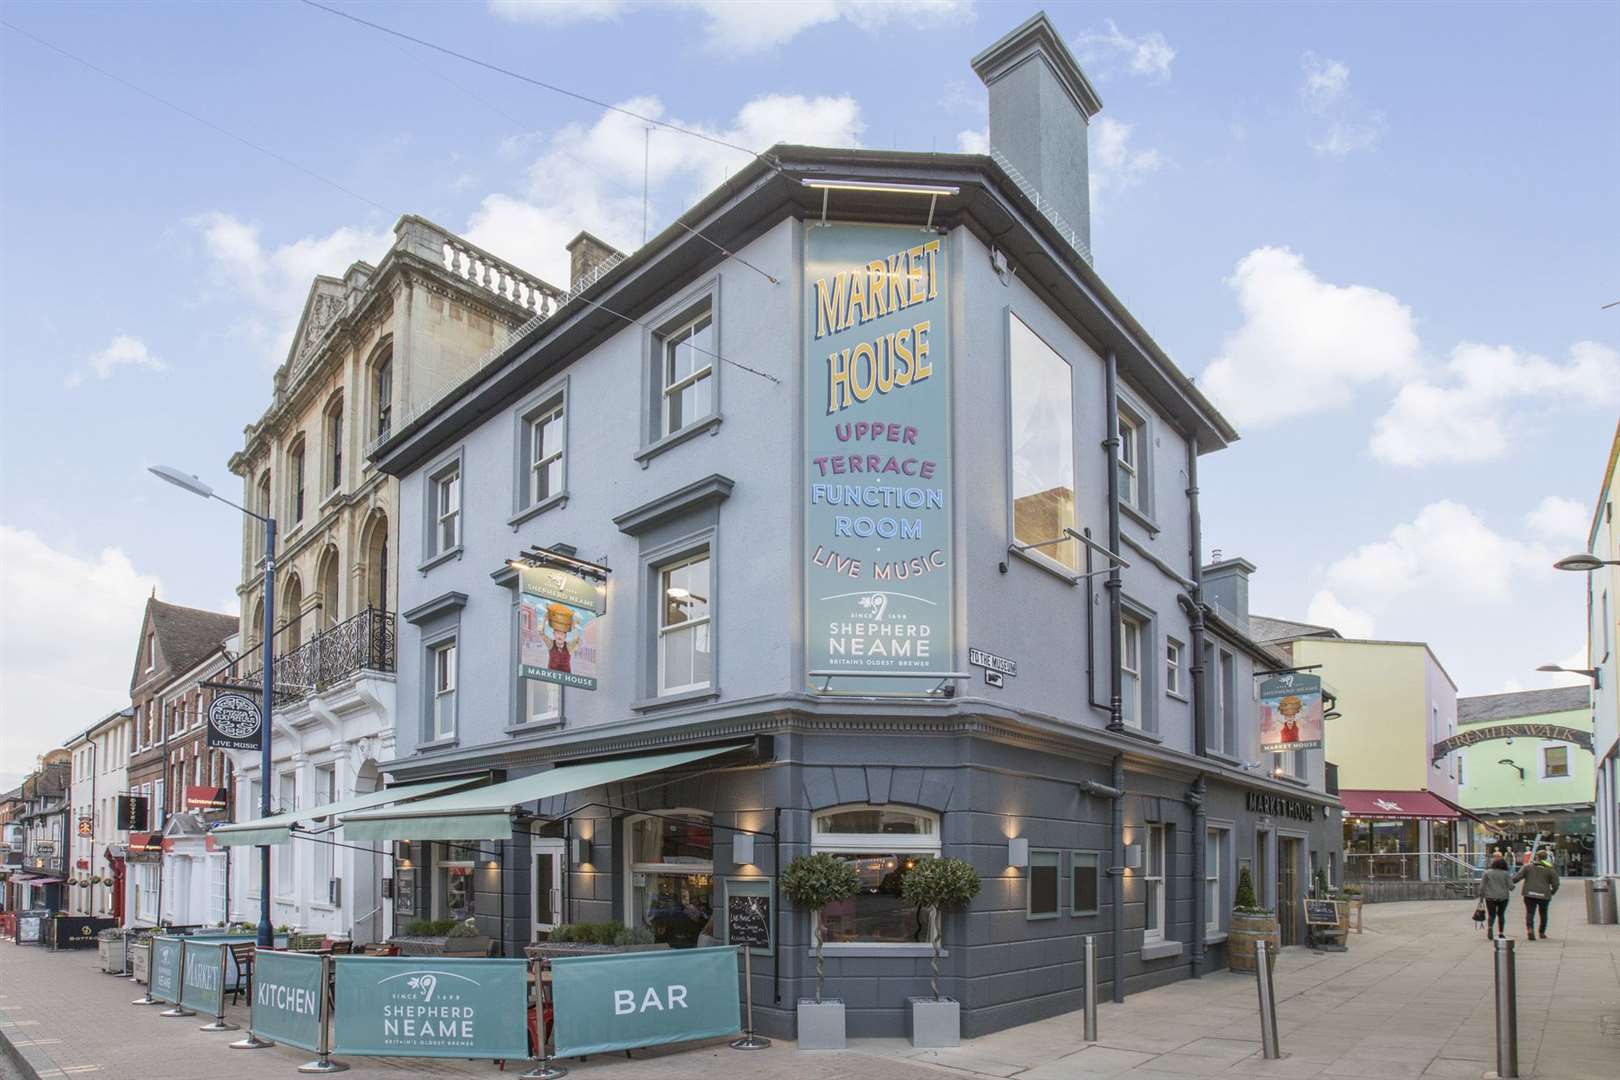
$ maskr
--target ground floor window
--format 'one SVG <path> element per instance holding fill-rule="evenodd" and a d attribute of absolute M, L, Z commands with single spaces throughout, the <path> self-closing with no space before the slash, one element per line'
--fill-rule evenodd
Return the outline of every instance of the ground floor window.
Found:
<path fill-rule="evenodd" d="M 1206 935 L 1214 935 L 1221 932 L 1225 913 L 1224 869 L 1230 845 L 1229 831 L 1221 828 L 1209 828 L 1206 835 L 1205 890 Z"/>
<path fill-rule="evenodd" d="M 1100 879 L 1099 854 L 1094 852 L 1074 852 L 1071 856 L 1071 913 L 1076 916 L 1096 915 L 1099 911 Z"/>
<path fill-rule="evenodd" d="M 475 863 L 471 857 L 475 852 L 461 845 L 437 844 L 433 869 L 434 905 L 436 918 L 464 921 L 476 915 Z"/>
<path fill-rule="evenodd" d="M 928 943 L 926 920 L 914 909 L 900 900 L 900 883 L 904 873 L 922 860 L 940 855 L 938 818 L 925 811 L 895 806 L 853 806 L 817 812 L 813 821 L 812 851 L 831 853 L 853 865 L 860 880 L 860 891 L 854 897 L 821 909 L 817 930 L 825 942 L 894 945 Z"/>
<path fill-rule="evenodd" d="M 1030 853 L 1029 882 L 1026 914 L 1029 919 L 1054 918 L 1059 912 L 1060 852 L 1047 850 L 1035 850 Z"/>
<path fill-rule="evenodd" d="M 627 818 L 624 830 L 629 887 L 627 925 L 647 928 L 656 941 L 678 949 L 718 944 L 719 935 L 714 925 L 713 880 L 713 828 L 709 816 L 693 812 L 674 811 L 664 815 Z"/>
<path fill-rule="evenodd" d="M 1145 831 L 1144 860 L 1143 864 L 1145 916 L 1144 944 L 1164 941 L 1166 911 L 1165 872 L 1168 825 L 1149 825 Z"/>

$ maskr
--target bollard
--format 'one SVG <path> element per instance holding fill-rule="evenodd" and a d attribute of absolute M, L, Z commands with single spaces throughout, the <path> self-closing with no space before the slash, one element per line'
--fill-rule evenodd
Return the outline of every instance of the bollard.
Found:
<path fill-rule="evenodd" d="M 318 1059 L 299 1066 L 297 1072 L 308 1074 L 326 1074 L 348 1071 L 349 1065 L 331 1060 L 331 1013 L 333 1004 L 331 990 L 333 963 L 331 956 L 323 955 L 321 959 L 320 986 L 323 1005 L 318 1042 Z"/>
<path fill-rule="evenodd" d="M 543 960 L 535 957 L 532 961 L 534 975 L 536 1020 L 535 1037 L 538 1060 L 537 1064 L 520 1076 L 519 1080 L 556 1080 L 568 1074 L 567 1068 L 553 1063 L 550 1059 L 545 1020 L 545 996 L 543 978 Z"/>
<path fill-rule="evenodd" d="M 224 988 L 225 974 L 229 964 L 229 944 L 221 943 L 218 947 L 220 951 L 219 986 L 217 1011 L 213 1019 L 209 1024 L 201 1026 L 199 1030 L 207 1032 L 221 1032 L 238 1030 L 238 1025 L 226 1021 L 224 1012 L 225 1008 L 225 992 Z"/>
<path fill-rule="evenodd" d="M 742 948 L 745 969 L 744 980 L 746 1007 L 746 1025 L 744 1037 L 733 1041 L 729 1044 L 732 1048 L 744 1050 L 762 1049 L 771 1046 L 771 1040 L 755 1035 L 753 1025 L 752 1004 L 751 947 L 745 944 Z"/>
<path fill-rule="evenodd" d="M 1096 1042 L 1098 1038 L 1097 1005 L 1097 975 L 1095 941 L 1093 935 L 1086 935 L 1083 944 L 1084 976 L 1084 1038 L 1086 1042 Z"/>
<path fill-rule="evenodd" d="M 1259 940 L 1256 944 L 1256 965 L 1263 1057 L 1268 1060 L 1280 1059 L 1281 1055 L 1278 1037 L 1275 996 L 1273 983 L 1272 956 L 1267 942 Z"/>
<path fill-rule="evenodd" d="M 1516 979 L 1514 941 L 1498 937 L 1495 941 L 1494 955 L 1496 1043 L 1496 1076 L 1502 1078 L 1519 1078 L 1516 1011 Z"/>

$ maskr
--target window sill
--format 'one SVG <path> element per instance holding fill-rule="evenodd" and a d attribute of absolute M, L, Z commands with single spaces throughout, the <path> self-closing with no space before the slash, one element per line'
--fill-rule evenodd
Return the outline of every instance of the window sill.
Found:
<path fill-rule="evenodd" d="M 668 450 L 704 433 L 715 433 L 722 422 L 723 414 L 715 413 L 672 434 L 664 436 L 644 446 L 634 454 L 634 459 L 646 469 L 651 460 Z"/>
<path fill-rule="evenodd" d="M 1205 755 L 1210 758 L 1235 768 L 1242 768 L 1243 762 L 1239 759 L 1228 754 L 1222 750 L 1211 749 L 1206 747 Z"/>
<path fill-rule="evenodd" d="M 1282 782 L 1304 789 L 1309 789 L 1309 782 L 1307 779 L 1288 774 L 1284 774 L 1280 776 L 1273 774 L 1269 778 L 1275 781 Z"/>
<path fill-rule="evenodd" d="M 1143 962 L 1148 962 L 1178 957 L 1182 954 L 1184 947 L 1182 943 L 1177 941 L 1161 941 L 1150 943 L 1143 943 L 1141 950 L 1141 958 Z"/>
<path fill-rule="evenodd" d="M 564 726 L 564 720 L 561 716 L 539 721 L 534 721 L 507 726 L 504 731 L 508 736 L 517 737 L 529 735 L 535 735 L 560 729 Z"/>
<path fill-rule="evenodd" d="M 900 958 L 931 957 L 933 953 L 931 945 L 914 943 L 896 944 L 858 943 L 826 943 L 823 947 L 826 957 L 877 958 Z M 806 950 L 805 956 L 813 958 L 816 954 L 815 949 Z M 940 957 L 950 956 L 949 949 L 941 948 Z"/>
<path fill-rule="evenodd" d="M 310 908 L 315 911 L 336 913 L 340 910 L 338 906 L 323 902 L 311 902 Z"/>
<path fill-rule="evenodd" d="M 459 545 L 446 550 L 420 563 L 417 568 L 420 573 L 426 573 L 430 570 L 449 561 L 460 558 L 464 550 L 463 546 Z"/>
<path fill-rule="evenodd" d="M 633 711 L 642 712 L 684 705 L 689 705 L 717 700 L 721 695 L 717 686 L 633 701 L 630 706 Z"/>
<path fill-rule="evenodd" d="M 507 524 L 515 530 L 524 523 L 552 509 L 566 505 L 568 498 L 568 491 L 563 491 L 525 508 L 508 518 Z"/>
<path fill-rule="evenodd" d="M 415 748 L 416 752 L 420 753 L 459 746 L 459 738 L 455 735 L 418 743 Z"/>
<path fill-rule="evenodd" d="M 1068 913 L 1070 918 L 1096 919 L 1100 917 L 1100 911 L 1072 911 Z"/>
<path fill-rule="evenodd" d="M 1161 530 L 1151 516 L 1133 505 L 1122 500 L 1119 505 L 1121 512 L 1148 531 L 1150 539 L 1154 539 Z"/>
<path fill-rule="evenodd" d="M 1183 703 L 1189 703 L 1189 699 L 1178 692 L 1167 689 L 1165 692 L 1166 696 Z"/>
<path fill-rule="evenodd" d="M 1079 585 L 1081 579 L 1076 572 L 1049 558 L 1035 551 L 1022 549 L 1014 545 L 1008 545 L 1009 554 L 1047 573 L 1071 586 Z"/>
<path fill-rule="evenodd" d="M 1118 728 L 1109 728 L 1108 730 L 1152 744 L 1162 744 L 1164 740 L 1162 736 L 1144 729 L 1124 724 Z"/>
<path fill-rule="evenodd" d="M 1208 945 L 1225 943 L 1228 939 L 1228 934 L 1224 931 L 1218 931 L 1214 932 L 1207 932 L 1203 942 Z"/>

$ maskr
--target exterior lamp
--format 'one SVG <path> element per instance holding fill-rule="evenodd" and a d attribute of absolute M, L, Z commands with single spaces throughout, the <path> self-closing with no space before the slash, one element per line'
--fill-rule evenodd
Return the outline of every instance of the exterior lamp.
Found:
<path fill-rule="evenodd" d="M 1008 852 L 1007 859 L 1009 868 L 1021 869 L 1029 866 L 1029 840 L 1025 837 L 1013 837 L 1008 839 Z"/>
<path fill-rule="evenodd" d="M 260 732 L 261 817 L 272 817 L 271 750 L 271 724 L 273 705 L 274 646 L 273 637 L 276 523 L 274 518 L 256 513 L 219 495 L 197 476 L 173 467 L 160 465 L 149 467 L 149 471 L 159 478 L 190 493 L 222 502 L 261 523 L 264 529 L 263 546 L 264 567 L 263 596 L 261 717 Z M 271 850 L 269 845 L 260 845 L 260 916 L 257 931 L 257 946 L 268 949 L 272 947 L 274 931 L 271 915 Z"/>
<path fill-rule="evenodd" d="M 733 838 L 732 847 L 733 861 L 740 866 L 746 866 L 755 864 L 755 835 L 746 833 L 736 833 Z"/>
<path fill-rule="evenodd" d="M 1576 572 L 1590 572 L 1598 570 L 1605 566 L 1613 566 L 1620 565 L 1620 560 L 1603 560 L 1591 554 L 1583 553 L 1577 553 L 1557 560 L 1553 565 L 1555 569 Z"/>
<path fill-rule="evenodd" d="M 574 863 L 581 866 L 590 865 L 592 856 L 592 846 L 590 838 L 576 837 L 572 841 Z"/>
<path fill-rule="evenodd" d="M 1510 759 L 1499 759 L 1498 764 L 1507 766 L 1514 769 L 1518 772 L 1521 782 L 1525 779 L 1525 769 Z"/>
<path fill-rule="evenodd" d="M 1126 869 L 1137 870 L 1143 866 L 1143 846 L 1139 843 L 1124 845 L 1124 864 Z"/>
<path fill-rule="evenodd" d="M 1551 664 L 1539 665 L 1536 671 L 1543 672 L 1559 672 L 1582 675 L 1592 680 L 1594 689 L 1601 689 L 1600 675 L 1598 670 L 1591 668 L 1584 669 L 1570 668 Z"/>

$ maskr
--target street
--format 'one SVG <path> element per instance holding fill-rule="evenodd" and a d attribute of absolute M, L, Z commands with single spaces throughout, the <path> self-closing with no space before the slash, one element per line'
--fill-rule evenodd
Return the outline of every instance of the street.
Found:
<path fill-rule="evenodd" d="M 710 1080 L 718 1071 L 745 1068 L 755 1077 L 909 1080 L 941 1075 L 1049 1080 L 1127 1075 L 1134 1080 L 1192 1076 L 1417 1078 L 1480 1077 L 1494 1068 L 1492 951 L 1470 919 L 1471 905 L 1457 900 L 1369 905 L 1365 933 L 1351 936 L 1346 955 L 1286 949 L 1276 965 L 1281 1060 L 1269 1062 L 1260 1057 L 1257 999 L 1253 977 L 1225 972 L 1131 996 L 1123 1006 L 1101 1005 L 1098 1045 L 1084 1044 L 1079 1014 L 1070 1014 L 971 1040 L 954 1050 L 916 1050 L 903 1040 L 855 1040 L 846 1052 L 800 1053 L 787 1041 L 746 1056 L 720 1042 L 564 1063 L 574 1075 L 601 1080 Z M 132 1006 L 136 984 L 97 973 L 89 953 L 62 953 L 0 945 L 0 1031 L 41 1078 L 88 1075 L 169 1080 L 285 1078 L 314 1055 L 282 1047 L 250 1052 L 227 1049 L 238 1036 L 197 1032 L 203 1018 L 161 1019 L 157 1008 Z M 1554 899 L 1551 940 L 1526 942 L 1516 921 L 1520 1075 L 1548 1080 L 1612 1080 L 1620 1053 L 1620 927 L 1586 925 L 1579 882 L 1572 882 Z M 349 1059 L 353 1077 L 500 1075 L 490 1063 Z M 244 1025 L 247 1010 L 235 1007 L 228 1018 Z"/>

